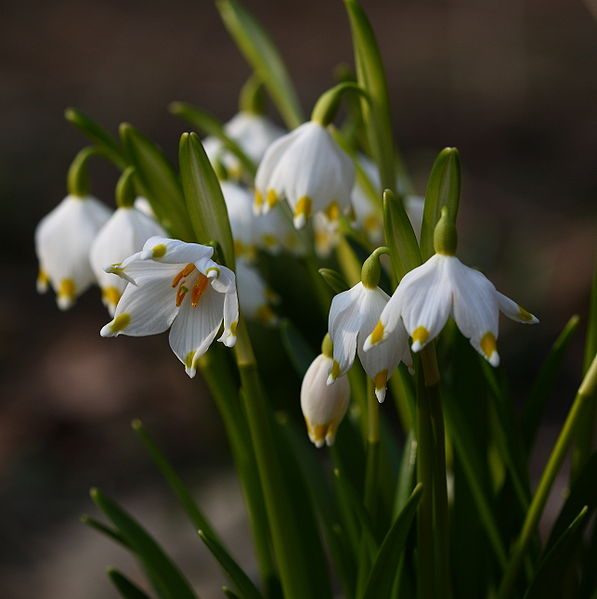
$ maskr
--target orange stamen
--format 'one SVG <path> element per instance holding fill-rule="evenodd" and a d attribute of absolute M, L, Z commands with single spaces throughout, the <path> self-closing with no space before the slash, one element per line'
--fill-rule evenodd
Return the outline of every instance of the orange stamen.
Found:
<path fill-rule="evenodd" d="M 173 279 L 171 284 L 172 288 L 176 287 L 180 283 L 182 279 L 190 274 L 195 269 L 195 265 L 192 263 L 188 263 Z"/>
<path fill-rule="evenodd" d="M 207 277 L 200 272 L 198 278 L 192 289 L 191 296 L 191 303 L 192 307 L 196 307 L 198 304 L 203 294 L 207 288 L 209 281 Z"/>

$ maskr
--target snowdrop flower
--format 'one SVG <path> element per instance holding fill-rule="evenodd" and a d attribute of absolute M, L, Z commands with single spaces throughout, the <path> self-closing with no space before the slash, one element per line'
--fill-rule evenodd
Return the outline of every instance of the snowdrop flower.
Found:
<path fill-rule="evenodd" d="M 319 448 L 323 446 L 325 442 L 329 447 L 333 444 L 338 427 L 348 408 L 350 392 L 350 387 L 347 377 L 341 376 L 330 386 L 326 382 L 333 360 L 330 336 L 326 335 L 322 344 L 322 353 L 316 357 L 307 370 L 303 378 L 300 395 L 302 412 L 304 416 L 310 440 Z"/>
<path fill-rule="evenodd" d="M 92 244 L 89 257 L 91 265 L 101 289 L 103 302 L 113 317 L 118 302 L 127 284 L 126 280 L 113 274 L 106 272 L 105 268 L 113 264 L 122 262 L 126 258 L 140 250 L 147 239 L 154 236 L 165 236 L 165 232 L 159 224 L 142 212 L 133 207 L 122 206 L 118 208 L 98 233 Z"/>
<path fill-rule="evenodd" d="M 255 183 L 256 188 L 254 209 L 257 214 L 266 214 L 282 197 L 287 200 L 292 210 L 295 228 L 302 228 L 312 214 L 324 211 L 330 220 L 337 220 L 341 210 L 348 210 L 350 206 L 350 195 L 354 181 L 354 167 L 351 158 L 339 148 L 326 128 L 320 122 L 308 121 L 276 141 L 268 148 L 258 168 Z"/>
<path fill-rule="evenodd" d="M 171 348 L 184 365 L 187 373 L 191 378 L 195 375 L 198 361 L 212 343 L 223 321 L 225 329 L 218 340 L 230 347 L 235 344 L 238 319 L 238 304 L 234 272 L 212 260 L 213 248 L 197 244 L 159 237 L 151 237 L 145 244 L 142 251 L 107 269 L 129 282 L 116 308 L 113 320 L 101 329 L 100 334 L 106 338 L 119 335 L 142 336 L 160 333 L 171 327 L 169 338 Z"/>
<path fill-rule="evenodd" d="M 238 295 L 240 307 L 245 317 L 255 320 L 267 325 L 272 325 L 278 323 L 278 318 L 271 308 L 269 304 L 276 301 L 277 297 L 266 285 L 257 270 L 248 263 L 242 258 L 238 258 L 236 265 L 236 273 L 238 289 Z"/>
<path fill-rule="evenodd" d="M 383 341 L 391 339 L 397 328 L 401 329 L 403 323 L 412 339 L 412 350 L 416 353 L 440 333 L 449 316 L 453 317 L 462 334 L 469 339 L 472 346 L 493 366 L 500 364 L 496 345 L 499 311 L 515 321 L 530 324 L 537 323 L 538 319 L 507 297 L 496 290 L 494 286 L 483 274 L 462 264 L 454 254 L 456 247 L 456 231 L 448 216 L 447 208 L 443 207 L 434 238 L 436 254 L 423 264 L 406 274 L 382 313 L 365 344 L 365 351 L 371 352 Z"/>
<path fill-rule="evenodd" d="M 76 297 L 85 291 L 94 281 L 94 275 L 89 260 L 90 247 L 97 233 L 110 217 L 111 211 L 96 199 L 90 196 L 81 196 L 70 194 L 55 208 L 40 221 L 35 232 L 35 245 L 40 267 L 37 282 L 37 288 L 40 293 L 45 293 L 50 283 L 56 292 L 58 307 L 63 310 L 70 308 L 74 303 Z"/>
<path fill-rule="evenodd" d="M 236 142 L 240 148 L 254 163 L 258 164 L 262 159 L 267 149 L 273 142 L 284 134 L 284 130 L 278 127 L 263 115 L 245 110 L 242 110 L 223 126 L 229 138 Z M 211 162 L 221 161 L 226 170 L 233 178 L 238 179 L 242 173 L 242 165 L 236 156 L 225 148 L 220 139 L 209 136 L 202 142 L 207 155 Z"/>
<path fill-rule="evenodd" d="M 362 349 L 364 341 L 380 317 L 390 297 L 378 287 L 380 272 L 379 258 L 382 253 L 388 253 L 387 248 L 377 248 L 364 263 L 361 276 L 362 281 L 350 289 L 335 296 L 332 301 L 329 314 L 329 331 L 333 344 L 333 361 L 329 373 L 328 384 L 333 384 L 336 379 L 345 374 L 352 365 L 357 354 L 366 373 L 374 381 L 376 397 L 381 404 L 385 398 L 387 381 L 401 360 L 410 366 L 412 362 L 408 348 L 406 331 L 402 328 L 389 340 L 388 344 L 366 352 Z"/>

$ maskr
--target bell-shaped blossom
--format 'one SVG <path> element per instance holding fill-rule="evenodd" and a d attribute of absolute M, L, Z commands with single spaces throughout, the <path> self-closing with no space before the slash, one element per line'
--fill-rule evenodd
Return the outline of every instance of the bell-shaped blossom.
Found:
<path fill-rule="evenodd" d="M 350 387 L 347 377 L 341 376 L 331 385 L 327 384 L 328 373 L 333 361 L 331 356 L 324 352 L 316 357 L 307 370 L 302 381 L 301 392 L 301 406 L 310 440 L 319 448 L 323 446 L 325 442 L 329 447 L 333 444 L 339 425 L 348 408 L 350 393 Z"/>
<path fill-rule="evenodd" d="M 284 130 L 275 125 L 266 116 L 247 111 L 241 111 L 224 125 L 225 132 L 230 138 L 237 143 L 242 150 L 254 163 L 258 164 L 264 156 L 266 150 L 273 142 L 284 134 Z M 242 172 L 242 165 L 236 156 L 225 148 L 219 138 L 209 136 L 202 142 L 207 155 L 212 163 L 220 161 L 230 176 L 234 178 L 239 178 Z"/>
<path fill-rule="evenodd" d="M 254 206 L 255 213 L 267 213 L 280 199 L 286 198 L 292 210 L 295 228 L 302 228 L 313 213 L 324 211 L 331 220 L 336 220 L 342 210 L 348 210 L 350 206 L 350 195 L 354 182 L 354 166 L 349 156 L 341 150 L 325 127 L 314 121 L 309 121 L 275 141 L 267 150 L 259 166 L 255 182 L 256 190 Z"/>
<path fill-rule="evenodd" d="M 278 317 L 269 305 L 277 301 L 277 295 L 268 288 L 257 270 L 242 258 L 238 258 L 236 264 L 236 272 L 240 309 L 245 317 L 253 320 L 257 320 L 262 323 L 268 325 L 275 325 L 278 321 Z"/>
<path fill-rule="evenodd" d="M 89 259 L 89 250 L 97 233 L 110 217 L 111 211 L 103 204 L 91 196 L 82 197 L 70 195 L 40 221 L 35 232 L 35 243 L 39 264 L 39 273 L 37 281 L 37 288 L 40 293 L 44 293 L 50 283 L 55 291 L 59 308 L 64 310 L 72 306 L 76 297 L 85 291 L 94 281 L 94 275 Z"/>
<path fill-rule="evenodd" d="M 407 335 L 403 328 L 396 331 L 395 335 L 388 339 L 388 344 L 374 348 L 367 352 L 362 349 L 367 336 L 378 321 L 390 297 L 377 286 L 371 287 L 359 282 L 352 288 L 335 296 L 332 301 L 329 314 L 329 331 L 333 344 L 333 362 L 330 367 L 328 384 L 332 384 L 336 379 L 346 373 L 352 365 L 357 354 L 365 372 L 374 381 L 376 397 L 381 404 L 385 398 L 387 382 L 393 372 L 401 361 L 410 366 L 412 362 L 408 347 Z"/>
<path fill-rule="evenodd" d="M 404 276 L 365 343 L 366 354 L 384 345 L 379 343 L 385 340 L 391 341 L 396 331 L 405 327 L 413 341 L 411 350 L 418 352 L 441 332 L 449 316 L 452 316 L 463 335 L 470 340 L 471 345 L 493 366 L 500 364 L 497 346 L 499 312 L 516 321 L 529 324 L 537 323 L 538 319 L 507 297 L 496 290 L 495 286 L 480 272 L 464 265 L 456 256 L 438 252 L 422 265 L 412 270 Z"/>
<path fill-rule="evenodd" d="M 113 264 L 122 262 L 127 257 L 141 250 L 144 244 L 150 237 L 159 236 L 165 236 L 165 232 L 157 222 L 139 210 L 133 207 L 119 207 L 98 233 L 92 244 L 89 258 L 95 275 L 101 290 L 103 303 L 113 317 L 118 302 L 127 284 L 126 280 L 111 273 L 106 272 L 105 268 Z"/>
<path fill-rule="evenodd" d="M 187 373 L 191 378 L 195 375 L 198 361 L 211 345 L 223 321 L 225 329 L 218 340 L 230 347 L 235 344 L 238 319 L 238 303 L 234 272 L 226 267 L 218 264 L 212 260 L 213 248 L 193 243 L 153 236 L 145 243 L 143 250 L 134 254 L 119 264 L 113 265 L 108 271 L 118 275 L 129 282 L 116 308 L 113 320 L 101 329 L 100 334 L 106 338 L 119 335 L 142 336 L 160 333 L 171 327 L 169 338 L 171 348 L 184 365 Z"/>

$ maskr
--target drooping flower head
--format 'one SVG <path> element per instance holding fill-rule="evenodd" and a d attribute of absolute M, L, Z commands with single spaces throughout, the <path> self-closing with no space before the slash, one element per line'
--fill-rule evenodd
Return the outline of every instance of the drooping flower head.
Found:
<path fill-rule="evenodd" d="M 363 266 L 362 280 L 350 289 L 335 296 L 332 301 L 329 314 L 329 331 L 333 344 L 333 362 L 330 368 L 328 384 L 332 384 L 337 378 L 345 374 L 352 365 L 357 354 L 366 373 L 374 382 L 376 395 L 380 404 L 385 398 L 387 381 L 401 360 L 410 366 L 412 362 L 408 348 L 406 331 L 400 329 L 388 341 L 386 345 L 375 348 L 371 351 L 365 353 L 363 346 L 366 337 L 375 325 L 387 304 L 390 297 L 378 287 L 380 273 L 379 255 L 388 248 L 381 248 L 373 253 Z"/>
<path fill-rule="evenodd" d="M 97 234 L 91 246 L 90 253 L 90 262 L 102 293 L 102 301 L 109 311 L 110 315 L 114 315 L 117 304 L 127 284 L 127 280 L 105 271 L 105 267 L 121 262 L 126 258 L 139 251 L 150 237 L 166 235 L 164 229 L 154 220 L 136 208 L 123 206 L 118 208 Z"/>
<path fill-rule="evenodd" d="M 319 448 L 323 446 L 324 442 L 329 446 L 333 444 L 339 425 L 348 408 L 350 392 L 350 387 L 347 377 L 341 376 L 331 385 L 327 384 L 328 374 L 333 361 L 330 336 L 327 334 L 322 344 L 322 353 L 317 356 L 306 371 L 301 386 L 301 407 L 305 420 L 310 440 Z"/>
<path fill-rule="evenodd" d="M 94 281 L 94 275 L 89 259 L 90 247 L 97 233 L 110 217 L 111 211 L 94 197 L 70 194 L 55 208 L 40 221 L 35 232 L 35 245 L 39 263 L 39 273 L 37 281 L 37 288 L 40 293 L 45 293 L 50 283 L 55 290 L 58 307 L 64 311 L 73 305 L 76 297 L 84 292 Z"/>
<path fill-rule="evenodd" d="M 319 122 L 309 121 L 275 141 L 267 150 L 257 172 L 255 183 L 256 188 L 254 209 L 257 214 L 266 214 L 280 199 L 286 199 L 291 207 L 295 228 L 302 228 L 313 213 L 323 212 L 332 220 L 336 220 L 341 211 L 350 209 L 350 195 L 354 182 L 354 166 L 349 156 L 339 148 L 327 129 Z"/>
<path fill-rule="evenodd" d="M 143 250 L 106 270 L 125 279 L 128 283 L 116 309 L 113 320 L 101 329 L 100 334 L 106 338 L 119 335 L 142 336 L 160 333 L 171 327 L 169 338 L 171 348 L 184 365 L 187 373 L 191 378 L 195 375 L 198 361 L 211 345 L 223 321 L 224 329 L 218 340 L 230 347 L 235 344 L 238 319 L 238 304 L 234 272 L 226 267 L 218 264 L 212 260 L 213 248 L 197 244 L 159 237 L 152 237 L 145 243 Z"/>
<path fill-rule="evenodd" d="M 418 352 L 441 332 L 449 316 L 453 317 L 462 334 L 469 339 L 472 346 L 493 366 L 500 364 L 497 346 L 499 312 L 518 322 L 529 324 L 537 323 L 538 319 L 507 297 L 496 290 L 495 286 L 481 273 L 462 264 L 454 254 L 456 247 L 456 232 L 448 217 L 445 206 L 435 231 L 435 254 L 423 264 L 405 275 L 366 341 L 365 348 L 367 353 L 374 350 L 383 341 L 390 340 L 403 323 L 413 341 L 412 350 Z"/>

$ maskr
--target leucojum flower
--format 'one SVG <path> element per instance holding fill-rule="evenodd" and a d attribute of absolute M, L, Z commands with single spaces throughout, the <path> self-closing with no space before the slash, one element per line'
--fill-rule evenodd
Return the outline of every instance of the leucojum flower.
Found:
<path fill-rule="evenodd" d="M 191 378 L 195 375 L 198 361 L 211 345 L 223 322 L 223 332 L 218 340 L 229 347 L 235 345 L 238 319 L 238 303 L 234 272 L 226 267 L 218 264 L 212 260 L 213 248 L 197 244 L 159 237 L 152 237 L 145 244 L 142 250 L 106 270 L 118 275 L 129 283 L 117 305 L 113 320 L 101 329 L 100 334 L 106 338 L 119 335 L 142 336 L 160 333 L 171 327 L 169 338 L 171 348 L 184 365 L 187 373 Z"/>
<path fill-rule="evenodd" d="M 328 374 L 333 363 L 332 352 L 332 343 L 329 335 L 326 335 L 322 344 L 322 353 L 317 356 L 307 370 L 304 376 L 301 388 L 301 407 L 305 420 L 310 440 L 319 448 L 323 446 L 324 442 L 329 446 L 333 444 L 339 425 L 348 408 L 350 392 L 350 386 L 346 376 L 339 376 L 331 386 L 327 384 Z"/>
<path fill-rule="evenodd" d="M 456 230 L 449 218 L 447 208 L 444 207 L 434 235 L 435 253 L 430 259 L 404 276 L 365 343 L 364 350 L 368 353 L 375 350 L 383 342 L 390 340 L 403 323 L 412 339 L 412 352 L 418 352 L 441 332 L 449 316 L 453 317 L 462 334 L 469 339 L 472 346 L 493 366 L 499 365 L 499 355 L 497 351 L 498 323 L 500 311 L 513 320 L 527 324 L 537 323 L 538 319 L 509 298 L 496 290 L 495 286 L 481 273 L 464 265 L 454 254 L 456 249 Z"/>
<path fill-rule="evenodd" d="M 329 332 L 333 345 L 333 360 L 329 371 L 328 384 L 333 384 L 336 379 L 346 373 L 352 365 L 357 354 L 366 373 L 374 382 L 376 397 L 380 403 L 384 401 L 388 379 L 401 361 L 410 366 L 412 362 L 408 347 L 408 339 L 405 329 L 398 322 L 395 333 L 384 346 L 377 347 L 368 352 L 363 351 L 363 345 L 366 337 L 379 319 L 390 297 L 378 287 L 380 275 L 379 255 L 388 252 L 387 248 L 378 248 L 365 262 L 362 269 L 361 281 L 350 289 L 335 296 L 332 301 L 329 314 Z"/>
<path fill-rule="evenodd" d="M 48 214 L 39 223 L 35 232 L 35 245 L 39 263 L 39 272 L 37 282 L 37 288 L 40 293 L 46 292 L 50 283 L 55 290 L 58 307 L 63 310 L 70 308 L 74 303 L 76 297 L 84 292 L 95 280 L 89 257 L 90 247 L 97 233 L 110 217 L 111 211 L 97 199 L 88 195 L 69 194 Z"/>

